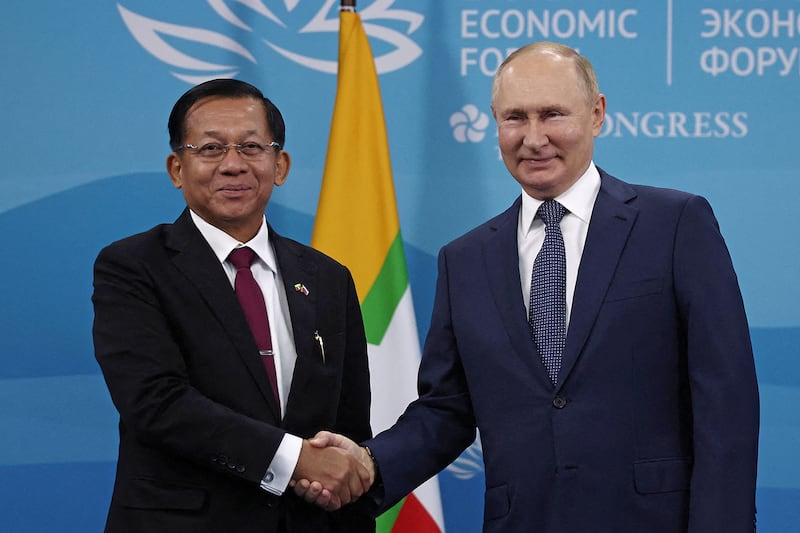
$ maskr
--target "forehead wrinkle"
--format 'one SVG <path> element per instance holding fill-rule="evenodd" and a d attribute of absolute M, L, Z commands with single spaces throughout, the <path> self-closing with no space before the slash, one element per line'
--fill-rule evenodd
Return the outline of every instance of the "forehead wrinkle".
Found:
<path fill-rule="evenodd" d="M 202 135 L 209 137 L 213 137 L 218 138 L 225 135 L 223 133 L 217 130 L 207 130 L 203 132 L 202 131 Z M 256 135 L 259 133 L 254 129 L 250 129 L 243 132 L 237 132 L 237 135 L 241 135 L 245 137 L 252 135 Z"/>

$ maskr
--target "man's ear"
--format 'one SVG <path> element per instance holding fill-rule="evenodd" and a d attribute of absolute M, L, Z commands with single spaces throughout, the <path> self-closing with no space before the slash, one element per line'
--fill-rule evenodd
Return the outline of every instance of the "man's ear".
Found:
<path fill-rule="evenodd" d="M 276 156 L 275 174 L 274 183 L 276 186 L 280 186 L 284 184 L 288 176 L 291 165 L 291 158 L 288 152 L 282 149 Z"/>
<path fill-rule="evenodd" d="M 182 179 L 181 175 L 182 165 L 181 160 L 175 152 L 173 152 L 166 158 L 166 169 L 171 181 L 176 189 L 182 189 Z"/>
<path fill-rule="evenodd" d="M 606 98 L 604 94 L 599 94 L 592 109 L 593 117 L 593 131 L 594 137 L 599 136 L 602 131 L 602 127 L 604 123 L 606 108 Z"/>

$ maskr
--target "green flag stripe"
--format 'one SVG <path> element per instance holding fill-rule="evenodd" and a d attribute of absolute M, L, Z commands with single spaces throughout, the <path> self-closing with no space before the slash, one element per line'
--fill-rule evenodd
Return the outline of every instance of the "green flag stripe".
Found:
<path fill-rule="evenodd" d="M 367 342 L 374 345 L 379 345 L 385 334 L 395 310 L 408 285 L 408 277 L 401 235 L 399 231 L 397 235 L 389 249 L 385 260 L 375 282 L 363 302 L 362 309 Z"/>
<path fill-rule="evenodd" d="M 376 518 L 376 533 L 391 533 L 393 527 L 407 498 L 404 498 L 399 502 Z"/>

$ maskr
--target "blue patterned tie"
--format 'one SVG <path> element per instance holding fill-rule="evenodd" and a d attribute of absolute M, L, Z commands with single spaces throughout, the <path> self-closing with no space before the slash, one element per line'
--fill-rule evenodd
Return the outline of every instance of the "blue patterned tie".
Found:
<path fill-rule="evenodd" d="M 533 264 L 530 293 L 529 322 L 533 338 L 552 383 L 557 384 L 566 334 L 566 263 L 564 242 L 560 227 L 560 222 L 566 212 L 565 208 L 554 200 L 548 200 L 539 207 L 537 215 L 545 223 L 545 238 L 541 249 Z"/>

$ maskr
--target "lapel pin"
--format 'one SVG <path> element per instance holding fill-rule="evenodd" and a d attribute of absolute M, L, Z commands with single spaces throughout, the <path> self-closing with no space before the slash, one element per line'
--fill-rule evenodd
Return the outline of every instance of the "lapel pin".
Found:
<path fill-rule="evenodd" d="M 302 293 L 306 297 L 309 293 L 308 289 L 303 284 L 299 283 L 298 283 L 294 285 L 294 291 Z"/>

